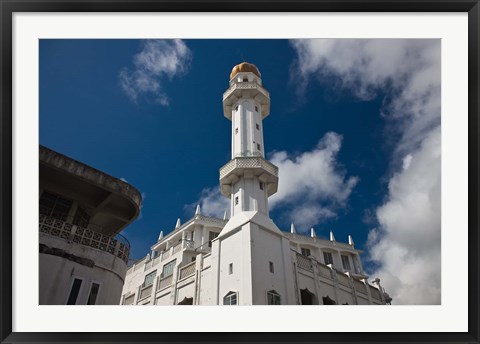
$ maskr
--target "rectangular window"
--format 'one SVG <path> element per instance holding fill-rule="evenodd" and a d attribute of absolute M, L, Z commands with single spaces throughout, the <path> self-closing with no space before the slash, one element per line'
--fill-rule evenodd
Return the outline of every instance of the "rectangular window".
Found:
<path fill-rule="evenodd" d="M 311 252 L 310 249 L 306 248 L 301 248 L 301 254 L 305 256 L 311 256 Z"/>
<path fill-rule="evenodd" d="M 262 190 L 264 190 L 264 183 L 263 182 L 259 182 L 259 188 Z"/>
<path fill-rule="evenodd" d="M 270 305 L 279 305 L 281 304 L 280 300 L 280 296 L 276 291 L 272 290 L 272 291 L 267 292 L 267 304 Z"/>
<path fill-rule="evenodd" d="M 70 209 L 72 205 L 72 201 L 57 196 L 44 191 L 40 198 L 39 204 L 39 208 L 40 214 L 57 219 L 64 221 L 66 220 Z"/>
<path fill-rule="evenodd" d="M 167 277 L 173 274 L 173 271 L 176 263 L 176 259 L 163 266 L 162 275 L 162 277 Z"/>
<path fill-rule="evenodd" d="M 96 301 L 100 287 L 100 286 L 98 283 L 92 282 L 89 295 L 87 302 L 87 305 L 95 305 L 96 303 Z"/>
<path fill-rule="evenodd" d="M 238 128 L 235 128 L 235 134 L 238 134 Z"/>
<path fill-rule="evenodd" d="M 235 108 L 235 111 L 238 111 L 238 107 L 239 109 L 238 104 Z"/>
<path fill-rule="evenodd" d="M 218 232 L 214 232 L 210 231 L 209 234 L 209 247 L 213 246 L 212 245 L 212 240 L 214 240 L 219 234 Z"/>
<path fill-rule="evenodd" d="M 341 255 L 342 263 L 343 267 L 345 270 L 349 270 L 351 269 L 349 260 L 348 256 L 345 255 Z"/>
<path fill-rule="evenodd" d="M 258 106 L 255 106 L 255 111 L 258 112 Z"/>
<path fill-rule="evenodd" d="M 259 129 L 259 124 L 256 124 L 256 129 L 259 130 L 260 128 Z"/>
<path fill-rule="evenodd" d="M 331 253 L 329 252 L 323 252 L 324 260 L 324 262 L 326 265 L 331 264 L 333 265 L 333 258 Z"/>
<path fill-rule="evenodd" d="M 67 305 L 75 305 L 77 300 L 82 283 L 82 280 L 77 278 L 75 278 L 71 288 L 69 296 L 67 301 Z"/>
<path fill-rule="evenodd" d="M 261 144 L 257 143 L 257 149 L 260 150 L 261 150 L 260 145 Z"/>
<path fill-rule="evenodd" d="M 272 273 L 274 273 L 274 263 L 273 262 L 269 262 L 269 271 Z"/>
<path fill-rule="evenodd" d="M 238 205 L 239 201 L 239 197 L 237 197 L 239 196 L 235 197 L 235 205 Z"/>
<path fill-rule="evenodd" d="M 146 275 L 144 280 L 143 287 L 146 287 L 152 284 L 156 276 L 157 271 L 156 270 Z M 173 269 L 172 270 L 173 272 Z"/>
<path fill-rule="evenodd" d="M 124 302 L 123 304 L 126 305 L 133 305 L 134 303 L 135 294 L 133 294 L 127 297 L 125 297 Z"/>
<path fill-rule="evenodd" d="M 233 292 L 229 292 L 224 298 L 223 300 L 223 304 L 226 305 L 237 305 L 237 293 Z"/>
<path fill-rule="evenodd" d="M 229 266 L 229 273 L 230 275 L 233 274 L 233 263 L 230 263 Z"/>

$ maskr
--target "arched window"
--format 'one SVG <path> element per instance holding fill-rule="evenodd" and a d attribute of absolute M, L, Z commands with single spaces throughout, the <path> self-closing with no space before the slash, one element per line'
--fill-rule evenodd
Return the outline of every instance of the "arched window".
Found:
<path fill-rule="evenodd" d="M 183 300 L 178 303 L 178 305 L 193 305 L 193 297 L 185 297 Z"/>
<path fill-rule="evenodd" d="M 226 295 L 223 299 L 223 304 L 226 305 L 237 305 L 238 299 L 238 293 L 236 292 L 230 291 L 230 292 L 226 294 Z"/>
<path fill-rule="evenodd" d="M 323 298 L 323 304 L 326 305 L 336 305 L 336 302 L 328 296 L 324 297 Z"/>
<path fill-rule="evenodd" d="M 306 288 L 300 290 L 301 298 L 301 304 L 304 305 L 313 305 L 314 303 L 315 295 Z"/>
<path fill-rule="evenodd" d="M 267 304 L 270 305 L 280 305 L 281 303 L 281 298 L 279 294 L 274 290 L 271 290 L 267 292 Z"/>

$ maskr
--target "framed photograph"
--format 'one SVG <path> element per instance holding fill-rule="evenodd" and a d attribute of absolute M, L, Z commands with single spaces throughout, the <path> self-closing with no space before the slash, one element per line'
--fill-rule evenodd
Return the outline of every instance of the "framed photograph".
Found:
<path fill-rule="evenodd" d="M 2 21 L 1 56 L 1 118 L 0 343 L 41 342 L 273 342 L 436 342 L 479 343 L 478 184 L 479 0 L 466 2 L 316 1 L 304 3 L 232 1 L 227 3 L 195 2 L 24 2 L 0 0 Z"/>

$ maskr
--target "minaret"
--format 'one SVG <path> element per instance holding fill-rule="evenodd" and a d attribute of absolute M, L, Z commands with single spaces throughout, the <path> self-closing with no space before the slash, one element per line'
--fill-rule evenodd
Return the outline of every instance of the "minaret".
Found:
<path fill-rule="evenodd" d="M 296 299 L 289 241 L 286 236 L 269 217 L 268 204 L 268 197 L 277 192 L 278 184 L 278 168 L 264 158 L 265 146 L 263 135 L 263 119 L 270 114 L 270 96 L 263 86 L 260 72 L 255 65 L 244 62 L 234 67 L 230 76 L 229 87 L 223 95 L 223 113 L 232 123 L 231 160 L 220 169 L 220 185 L 222 194 L 231 199 L 231 216 L 218 237 L 212 241 L 212 274 L 215 278 L 212 287 L 212 295 L 218 304 L 230 303 L 229 295 L 235 295 L 235 303 L 244 305 L 267 304 L 268 300 L 267 293 L 279 295 L 281 304 L 294 304 Z"/>
<path fill-rule="evenodd" d="M 255 65 L 244 62 L 234 67 L 230 76 L 229 87 L 223 95 L 223 106 L 224 114 L 232 123 L 232 159 L 220 169 L 220 181 L 221 191 L 224 196 L 231 198 L 231 218 L 241 211 L 258 211 L 268 216 L 268 197 L 276 193 L 278 185 L 278 168 L 264 158 L 263 119 L 269 115 L 270 109 L 270 98 L 269 94 L 262 85 L 261 74 Z"/>

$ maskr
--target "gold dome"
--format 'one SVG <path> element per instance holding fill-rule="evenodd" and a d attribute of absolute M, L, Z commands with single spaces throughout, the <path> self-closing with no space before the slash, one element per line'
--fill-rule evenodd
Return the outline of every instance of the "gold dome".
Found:
<path fill-rule="evenodd" d="M 257 67 L 253 64 L 247 62 L 243 62 L 233 67 L 232 71 L 230 75 L 230 80 L 237 74 L 243 72 L 251 72 L 258 76 L 260 79 L 261 77 L 261 76 L 260 72 Z"/>

